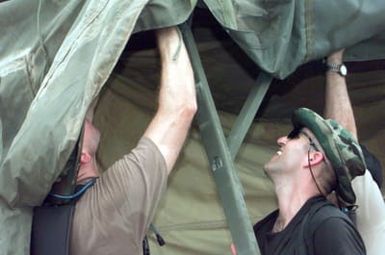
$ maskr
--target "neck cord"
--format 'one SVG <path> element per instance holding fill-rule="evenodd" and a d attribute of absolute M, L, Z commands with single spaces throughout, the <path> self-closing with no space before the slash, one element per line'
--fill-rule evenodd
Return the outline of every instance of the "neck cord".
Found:
<path fill-rule="evenodd" d="M 320 187 L 317 182 L 311 167 L 310 160 L 310 148 L 309 146 L 308 153 L 308 164 L 312 178 L 315 183 L 318 190 L 322 196 L 327 197 L 321 190 Z"/>

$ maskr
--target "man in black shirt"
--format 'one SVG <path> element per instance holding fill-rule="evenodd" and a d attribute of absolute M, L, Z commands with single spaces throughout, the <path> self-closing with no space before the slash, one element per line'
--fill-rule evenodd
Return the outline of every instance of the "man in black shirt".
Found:
<path fill-rule="evenodd" d="M 257 238 L 261 253 L 270 255 L 279 254 L 304 254 L 308 255 L 315 254 L 323 255 L 332 254 L 366 254 L 363 242 L 357 231 L 348 218 L 342 212 L 336 211 L 334 206 L 330 204 L 321 196 L 317 196 L 309 199 L 289 223 L 282 231 L 274 232 L 272 230 L 279 214 L 276 210 L 254 226 L 254 230 Z M 320 210 L 321 207 L 325 207 Z M 319 210 L 316 214 L 317 209 Z"/>
<path fill-rule="evenodd" d="M 254 230 L 262 255 L 285 254 L 283 255 L 298 254 L 308 255 L 317 254 L 321 255 L 335 254 L 358 255 L 365 254 L 365 247 L 359 234 L 350 220 L 342 211 L 326 200 L 326 196 L 334 190 L 340 201 L 348 208 L 353 206 L 356 198 L 351 185 L 351 181 L 355 176 L 363 174 L 366 168 L 361 149 L 355 138 L 343 127 L 333 120 L 326 120 L 311 110 L 304 108 L 299 108 L 292 115 L 293 131 L 288 135 L 278 139 L 279 150 L 263 168 L 274 184 L 279 209 L 270 214 L 254 226 Z"/>

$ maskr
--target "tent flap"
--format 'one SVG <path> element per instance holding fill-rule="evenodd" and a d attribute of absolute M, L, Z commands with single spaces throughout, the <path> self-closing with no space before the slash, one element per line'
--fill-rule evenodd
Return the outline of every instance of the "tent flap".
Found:
<path fill-rule="evenodd" d="M 198 0 L 139 0 L 135 1 L 121 0 L 70 0 L 66 1 L 48 0 L 14 0 L 0 3 L 0 83 L 0 213 L 0 225 L 5 227 L 0 228 L 0 254 L 24 254 L 28 249 L 31 211 L 24 208 L 39 205 L 62 170 L 77 140 L 87 108 L 98 94 L 109 77 L 132 33 L 182 23 L 189 18 L 198 4 Z M 199 6 L 205 6 L 226 31 L 254 62 L 257 66 L 275 77 L 284 78 L 304 63 L 319 58 L 339 48 L 348 47 L 347 56 L 352 60 L 385 59 L 385 14 L 385 4 L 382 0 L 304 1 L 204 0 L 199 2 Z"/>

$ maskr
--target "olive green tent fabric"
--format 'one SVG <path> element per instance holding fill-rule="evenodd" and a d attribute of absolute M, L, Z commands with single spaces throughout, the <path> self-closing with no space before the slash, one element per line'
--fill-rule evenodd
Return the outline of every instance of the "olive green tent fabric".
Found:
<path fill-rule="evenodd" d="M 362 0 L 355 1 L 349 0 L 338 1 L 330 0 L 317 0 L 303 1 L 287 0 L 283 1 L 243 0 L 203 0 L 201 6 L 208 9 L 234 40 L 260 68 L 280 78 L 284 78 L 295 70 L 298 66 L 311 60 L 318 59 L 323 57 L 336 49 L 349 48 L 346 53 L 346 59 L 351 61 L 360 60 L 381 59 L 385 58 L 385 18 L 383 14 L 385 10 L 385 2 L 381 0 L 366 1 Z M 141 31 L 181 23 L 187 18 L 196 1 L 189 0 L 174 2 L 170 0 L 154 0 L 148 4 L 139 18 L 135 31 Z"/>
<path fill-rule="evenodd" d="M 164 248 L 157 245 L 154 235 L 149 231 L 152 254 L 162 255 L 195 254 L 230 254 L 229 246 L 232 241 L 211 174 L 210 170 L 197 128 L 194 126 L 169 181 L 167 192 L 158 210 L 154 223 L 166 242 Z M 142 51 L 131 55 L 129 59 L 123 60 L 108 81 L 96 109 L 95 124 L 102 130 L 101 145 L 98 155 L 99 164 L 105 169 L 135 146 L 154 113 L 156 104 L 158 77 L 158 67 L 154 51 Z M 251 128 L 236 159 L 235 164 L 245 191 L 245 198 L 252 222 L 256 221 L 276 208 L 273 186 L 263 172 L 263 165 L 277 150 L 276 138 L 288 133 L 291 129 L 290 118 L 292 110 L 301 106 L 308 106 L 322 114 L 324 91 L 324 80 L 322 76 L 316 76 L 305 80 L 294 86 L 289 91 L 273 94 L 265 107 L 260 119 Z M 348 86 L 356 116 L 360 141 L 366 145 L 385 164 L 385 153 L 382 147 L 385 140 L 385 128 L 383 121 L 385 114 L 382 110 L 385 106 L 385 72 L 383 70 L 348 75 Z M 199 45 L 201 57 L 217 102 L 228 102 L 226 108 L 237 108 L 244 97 L 240 91 L 248 89 L 255 81 L 234 60 L 233 56 L 218 43 L 208 42 Z M 231 128 L 236 116 L 222 111 L 220 117 L 226 133 Z M 237 84 L 237 91 L 232 87 Z"/>
<path fill-rule="evenodd" d="M 385 37 L 385 21 L 383 15 L 385 8 L 385 2 L 381 0 L 369 1 L 360 0 L 356 1 L 345 0 L 341 1 L 327 0 L 289 1 L 220 0 L 204 1 L 220 23 L 224 26 L 232 37 L 261 68 L 279 78 L 284 78 L 291 73 L 300 65 L 311 60 L 318 59 L 323 57 L 336 49 L 344 48 L 355 45 L 360 42 L 365 41 L 365 48 L 353 47 L 349 48 L 346 55 L 348 60 L 381 59 L 385 57 L 384 41 Z M 383 45 L 376 44 L 379 39 Z M 370 39 L 375 36 L 375 40 Z M 375 50 L 373 45 L 377 46 Z"/>
<path fill-rule="evenodd" d="M 0 197 L 0 254 L 29 254 L 29 236 L 31 225 L 31 206 L 39 205 L 60 173 L 78 137 L 86 110 L 108 77 L 126 44 L 134 26 L 136 20 L 147 1 L 92 1 L 15 1 L 0 3 L 1 45 L 0 60 L 1 94 L 1 123 L 2 143 L 0 149 L 1 158 Z"/>
<path fill-rule="evenodd" d="M 48 0 L 13 0 L 0 3 L 0 102 L 0 248 L 0 254 L 28 254 L 31 217 L 31 206 L 39 205 L 60 173 L 78 137 L 85 113 L 89 105 L 95 98 L 110 75 L 132 33 L 150 29 L 173 25 L 186 21 L 197 5 L 197 0 L 174 1 L 170 0 L 70 0 L 66 1 Z M 347 53 L 353 60 L 384 58 L 383 30 L 385 5 L 382 0 L 364 1 L 347 0 L 343 1 L 263 1 L 206 0 L 198 3 L 208 9 L 235 41 L 240 45 L 258 66 L 277 77 L 285 77 L 303 63 L 321 56 L 337 48 L 355 45 Z"/>

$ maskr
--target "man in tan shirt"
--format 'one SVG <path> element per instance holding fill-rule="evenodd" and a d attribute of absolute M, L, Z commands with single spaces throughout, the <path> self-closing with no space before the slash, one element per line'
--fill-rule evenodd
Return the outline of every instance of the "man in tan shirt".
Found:
<path fill-rule="evenodd" d="M 192 120 L 197 108 L 196 103 L 195 86 L 191 64 L 180 34 L 176 28 L 167 28 L 157 31 L 158 46 L 160 53 L 162 66 L 158 109 L 154 117 L 145 131 L 136 148 L 115 163 L 97 179 L 95 185 L 90 188 L 77 203 L 73 223 L 71 237 L 71 254 L 75 255 L 98 254 L 104 255 L 111 254 L 142 254 L 142 241 L 152 219 L 161 196 L 166 187 L 167 177 L 173 167 L 184 142 Z M 77 182 L 81 184 L 92 178 L 99 176 L 95 155 L 99 141 L 99 132 L 88 118 L 85 122 L 84 139 Z"/>

